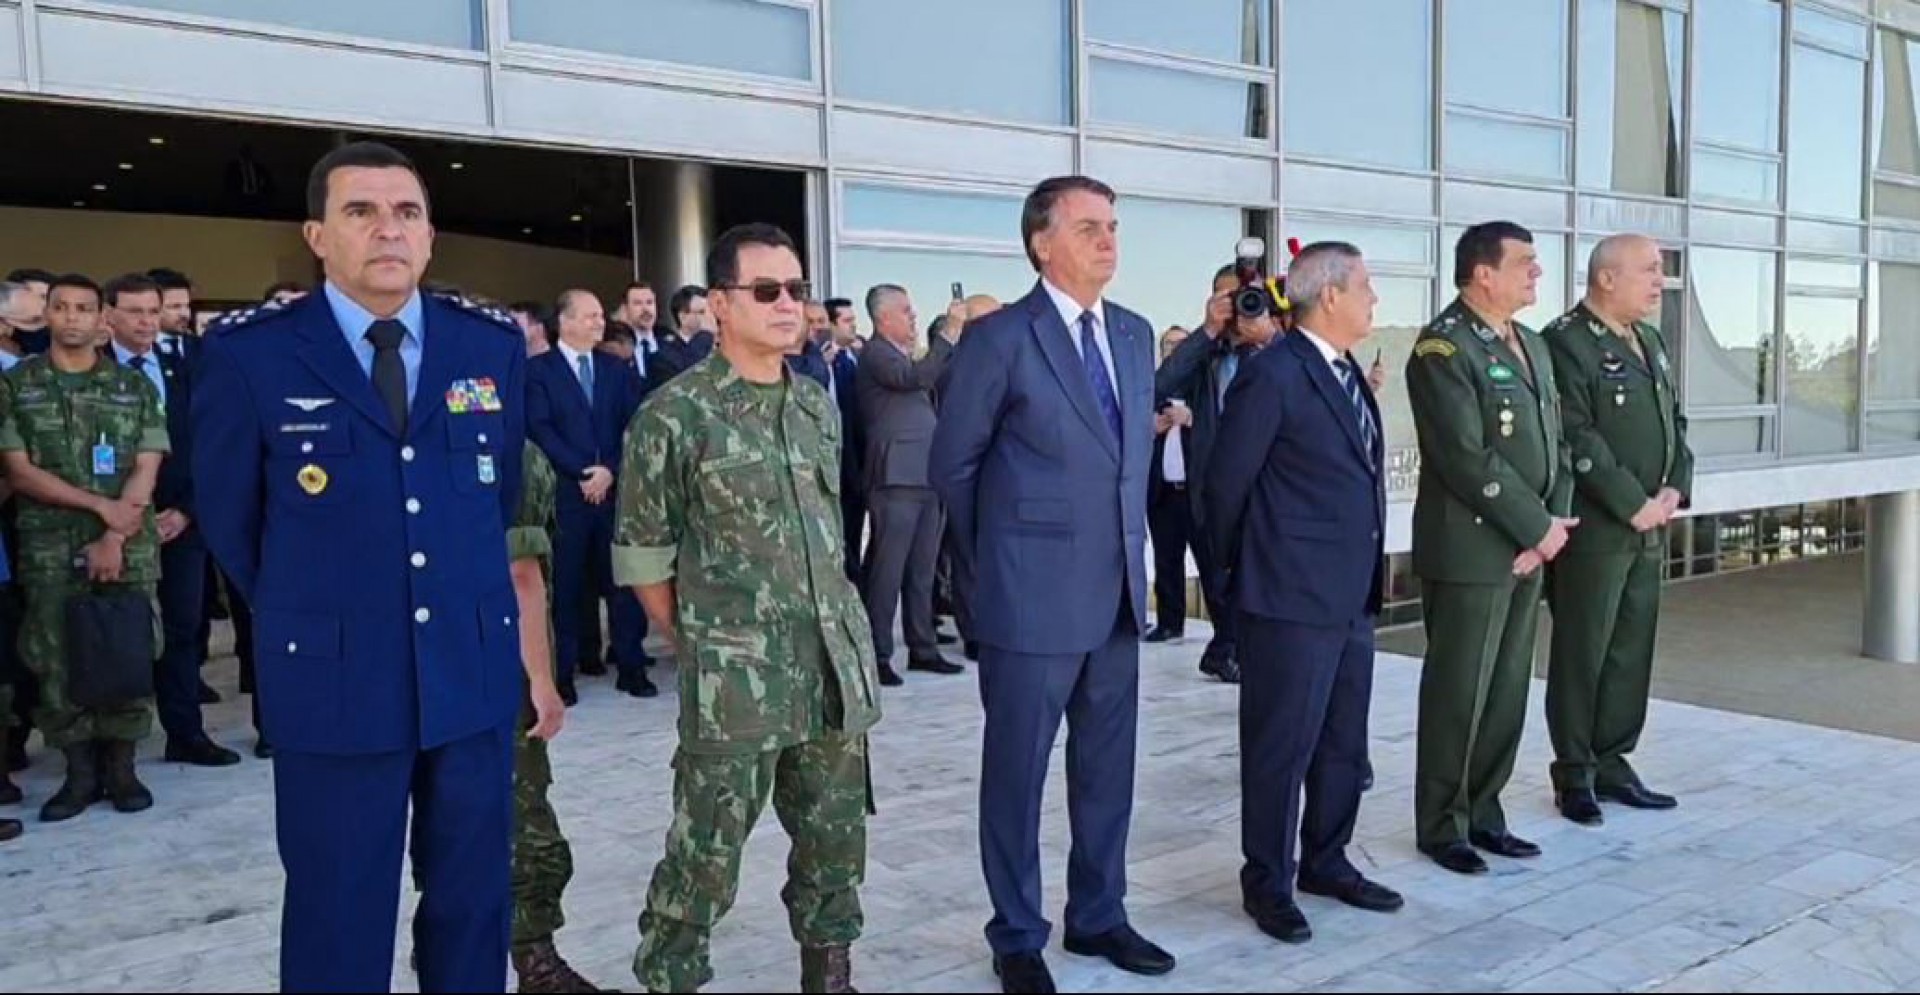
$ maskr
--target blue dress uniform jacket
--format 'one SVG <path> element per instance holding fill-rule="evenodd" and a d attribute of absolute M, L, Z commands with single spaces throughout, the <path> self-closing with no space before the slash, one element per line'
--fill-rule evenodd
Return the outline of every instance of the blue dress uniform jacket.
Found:
<path fill-rule="evenodd" d="M 524 434 L 524 345 L 487 316 L 434 296 L 423 296 L 424 346 L 405 439 L 398 438 L 372 382 L 349 347 L 323 293 L 314 293 L 282 309 L 262 308 L 209 336 L 199 360 L 193 409 L 196 490 L 202 530 L 218 561 L 254 610 L 262 716 L 280 749 L 333 755 L 434 747 L 514 720 L 522 694 L 516 604 L 506 555 L 505 532 L 516 508 Z"/>

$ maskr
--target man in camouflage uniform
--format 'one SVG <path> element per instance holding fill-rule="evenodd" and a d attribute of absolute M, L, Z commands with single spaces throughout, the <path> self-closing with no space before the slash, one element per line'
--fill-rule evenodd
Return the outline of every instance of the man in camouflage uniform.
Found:
<path fill-rule="evenodd" d="M 626 433 L 613 561 L 618 583 L 637 588 L 653 624 L 676 641 L 679 679 L 679 747 L 674 758 L 674 818 L 650 888 L 633 971 L 651 992 L 691 992 L 712 979 L 708 946 L 713 927 L 735 901 L 742 849 L 769 795 L 793 845 L 783 897 L 802 954 L 801 987 L 806 992 L 851 992 L 849 947 L 863 927 L 857 889 L 864 876 L 871 796 L 866 735 L 880 717 L 873 650 L 862 603 L 842 570 L 838 414 L 824 388 L 786 368 L 783 354 L 803 331 L 807 288 L 791 239 L 777 228 L 751 224 L 722 234 L 707 258 L 711 311 L 720 325 L 719 350 L 654 392 Z"/>
<path fill-rule="evenodd" d="M 1574 472 L 1573 513 L 1582 520 L 1552 572 L 1547 589 L 1554 620 L 1545 707 L 1556 758 L 1551 770 L 1557 808 L 1567 819 L 1590 826 L 1603 822 L 1600 798 L 1641 809 L 1672 809 L 1675 798 L 1646 788 L 1627 761 L 1645 725 L 1667 543 L 1667 523 L 1688 502 L 1694 468 L 1677 381 L 1660 333 L 1645 321 L 1661 308 L 1665 277 L 1659 245 L 1645 236 L 1621 235 L 1605 239 L 1593 250 L 1586 298 L 1542 333 L 1552 349 Z"/>
<path fill-rule="evenodd" d="M 1417 847 L 1442 866 L 1461 874 L 1485 873 L 1489 868 L 1476 849 L 1511 858 L 1537 857 L 1539 847 L 1509 832 L 1499 797 L 1512 772 L 1524 725 L 1544 564 L 1560 552 L 1577 520 L 1567 518 L 1571 484 L 1551 359 L 1546 343 L 1512 316 L 1533 302 L 1540 272 L 1529 231 L 1510 222 L 1489 222 L 1466 229 L 1456 249 L 1455 281 L 1461 295 L 1419 334 L 1407 367 L 1407 382 L 1421 456 L 1412 545 L 1414 572 L 1421 578 L 1427 642 L 1419 695 L 1415 797 Z"/>
<path fill-rule="evenodd" d="M 134 774 L 135 744 L 149 733 L 152 722 L 150 697 L 83 709 L 69 699 L 64 610 L 69 597 L 91 589 L 102 594 L 134 589 L 153 602 L 159 573 L 159 542 L 150 498 L 169 440 L 156 391 L 144 375 L 114 363 L 96 350 L 102 292 L 86 277 L 67 276 L 52 283 L 47 311 L 53 344 L 47 354 L 26 359 L 7 374 L 0 395 L 0 446 L 10 481 L 19 495 L 20 571 L 27 607 L 20 644 L 23 661 L 40 682 L 40 704 L 34 719 L 48 744 L 66 755 L 66 783 L 40 810 L 43 822 L 72 818 L 104 795 L 123 813 L 150 808 L 153 796 Z M 160 637 L 156 604 L 152 637 L 156 655 Z"/>

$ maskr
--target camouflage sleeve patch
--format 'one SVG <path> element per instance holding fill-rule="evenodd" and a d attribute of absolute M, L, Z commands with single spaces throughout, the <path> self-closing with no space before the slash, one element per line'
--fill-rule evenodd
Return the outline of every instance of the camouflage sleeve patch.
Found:
<path fill-rule="evenodd" d="M 551 557 L 552 548 L 551 541 L 544 528 L 531 526 L 515 526 L 508 531 L 507 536 L 509 560 L 518 560 L 531 558 L 544 560 Z"/>
<path fill-rule="evenodd" d="M 1430 338 L 1423 340 L 1416 344 L 1413 351 L 1415 356 L 1422 357 L 1429 357 L 1450 358 L 1457 353 L 1457 347 L 1451 342 L 1442 338 Z"/>
<path fill-rule="evenodd" d="M 616 583 L 624 587 L 663 583 L 673 579 L 685 523 L 684 455 L 678 442 L 678 415 L 688 407 L 677 398 L 662 398 L 663 403 L 646 403 L 628 427 L 623 443 L 623 467 L 619 480 L 612 567 Z"/>

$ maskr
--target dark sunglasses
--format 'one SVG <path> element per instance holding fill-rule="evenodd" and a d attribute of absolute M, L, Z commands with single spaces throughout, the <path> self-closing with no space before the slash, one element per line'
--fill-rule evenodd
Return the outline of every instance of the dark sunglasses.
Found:
<path fill-rule="evenodd" d="M 767 279 L 761 279 L 748 284 L 719 285 L 719 289 L 728 290 L 750 290 L 756 302 L 763 304 L 772 304 L 778 301 L 783 289 L 795 303 L 803 303 L 811 297 L 811 285 L 809 281 L 802 279 L 789 280 L 784 282 Z"/>

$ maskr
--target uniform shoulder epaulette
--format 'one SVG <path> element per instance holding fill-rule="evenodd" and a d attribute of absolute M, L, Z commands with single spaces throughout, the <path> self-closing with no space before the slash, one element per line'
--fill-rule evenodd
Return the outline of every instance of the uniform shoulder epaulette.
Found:
<path fill-rule="evenodd" d="M 516 336 L 523 335 L 519 325 L 507 311 L 458 295 L 436 295 L 436 299 L 464 312 L 489 321 L 498 325 Z"/>
<path fill-rule="evenodd" d="M 268 300 L 249 308 L 226 313 L 214 319 L 209 325 L 205 333 L 207 337 L 229 334 L 243 328 L 257 326 L 284 316 L 290 312 L 288 306 L 277 300 Z"/>

